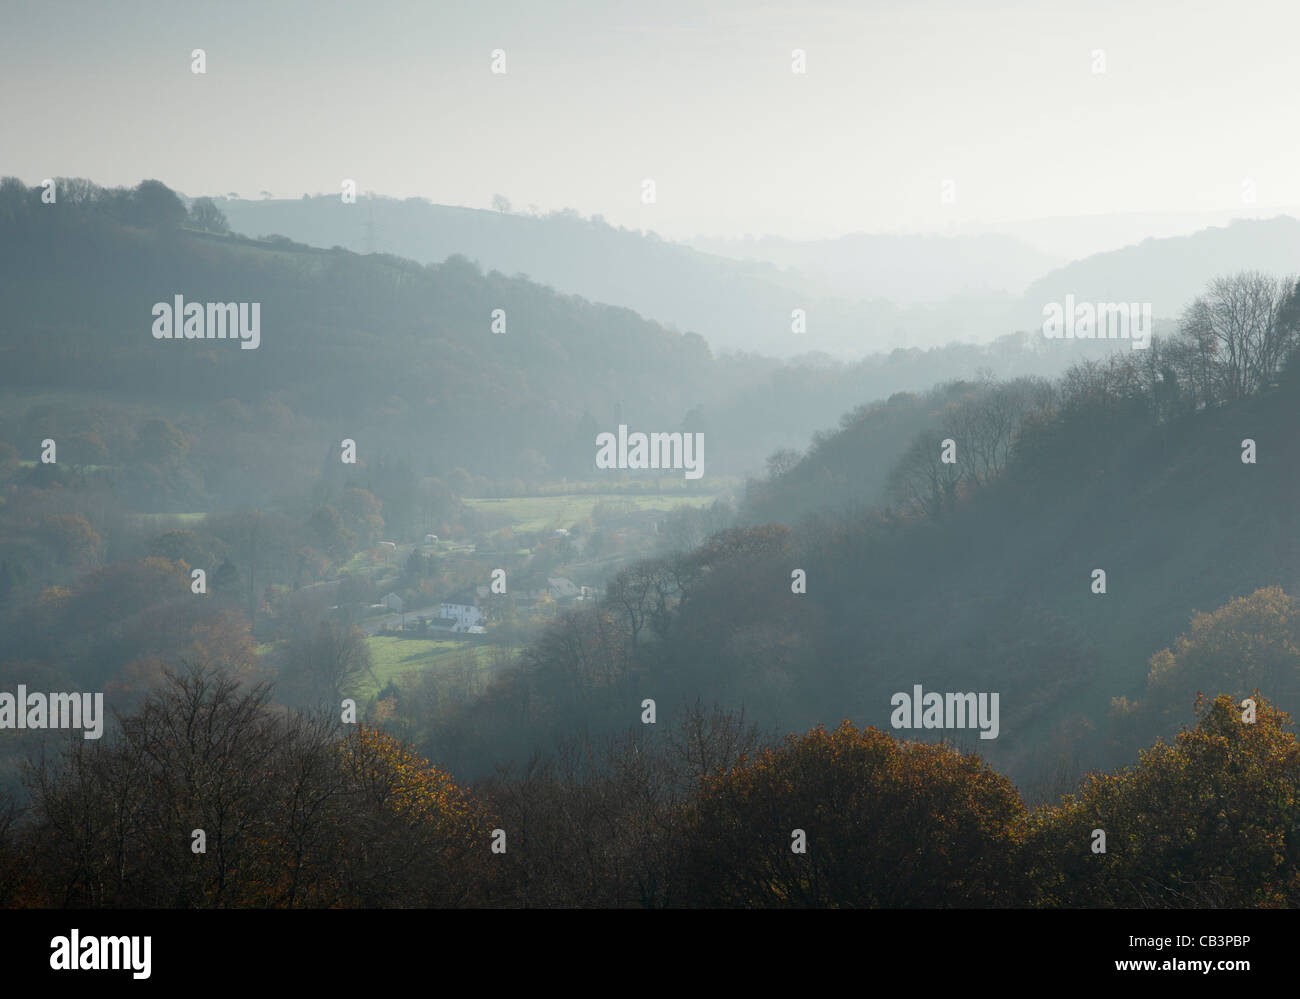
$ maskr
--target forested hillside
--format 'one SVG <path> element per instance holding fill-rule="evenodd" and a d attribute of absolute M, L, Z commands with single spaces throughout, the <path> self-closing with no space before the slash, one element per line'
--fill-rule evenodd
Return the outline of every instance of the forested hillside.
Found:
<path fill-rule="evenodd" d="M 1294 511 L 1300 501 L 1300 443 L 1295 432 L 1300 393 L 1294 286 L 1244 275 L 1213 286 L 1182 333 L 1102 364 L 1081 364 L 1055 383 L 1026 380 L 953 385 L 922 400 L 900 398 L 848 417 L 838 434 L 820 437 L 807 454 L 774 455 L 772 478 L 752 485 L 741 509 L 757 525 L 717 534 L 699 549 L 622 571 L 599 608 L 565 618 L 525 656 L 525 667 L 469 713 L 463 730 L 428 732 L 429 748 L 448 760 L 465 751 L 472 731 L 491 746 L 537 744 L 581 721 L 614 729 L 632 701 L 651 692 L 670 703 L 697 697 L 745 707 L 760 722 L 800 731 L 833 715 L 884 727 L 890 716 L 891 694 L 921 684 L 928 689 L 1002 692 L 1002 729 L 993 742 L 955 735 L 1026 786 L 1047 788 L 1096 766 L 1126 761 L 1139 745 L 1172 733 L 1172 719 L 1190 708 L 1200 690 L 1244 695 L 1261 676 L 1283 709 L 1297 711 L 1294 653 L 1256 672 L 1226 658 L 1200 667 L 1198 682 L 1173 683 L 1164 665 L 1146 703 L 1149 660 L 1186 630 L 1192 617 L 1268 587 L 1300 590 L 1300 555 Z M 871 488 L 853 457 L 912 432 L 885 477 L 887 504 L 849 504 L 856 488 Z M 1221 323 L 1223 295 L 1252 287 L 1280 310 L 1250 334 Z M 807 592 L 791 580 L 801 569 Z"/>
<path fill-rule="evenodd" d="M 229 400 L 255 404 L 271 399 L 317 429 L 309 452 L 312 465 L 342 437 L 373 440 L 390 454 L 436 452 L 440 466 L 466 466 L 495 477 L 542 460 L 557 474 L 579 474 L 589 466 L 597 419 L 676 426 L 701 399 L 712 367 L 710 352 L 700 337 L 673 333 L 623 310 L 566 298 L 521 279 L 483 273 L 463 259 L 427 267 L 394 258 L 363 257 L 274 241 L 258 243 L 179 228 L 187 209 L 160 184 L 152 203 L 132 198 L 120 206 L 108 196 L 45 206 L 12 186 L 4 190 L 3 293 L 6 309 L 0 368 L 9 384 L 109 395 L 169 406 L 179 416 Z M 159 341 L 150 336 L 154 303 L 171 303 L 177 294 L 190 302 L 259 302 L 261 318 L 260 343 L 254 350 L 221 341 Z M 494 310 L 502 310 L 505 333 L 493 334 Z M 220 436 L 219 418 L 206 436 Z"/>
<path fill-rule="evenodd" d="M 163 418 L 188 438 L 194 452 L 177 458 L 185 479 L 150 477 L 135 493 L 141 509 L 172 511 L 248 502 L 264 503 L 317 471 L 323 456 L 345 437 L 366 443 L 365 452 L 445 477 L 457 467 L 495 480 L 580 478 L 591 472 L 594 436 L 621 423 L 708 432 L 708 474 L 745 475 L 780 447 L 796 446 L 865 400 L 927 387 L 941 377 L 973 377 L 982 367 L 1002 373 L 1055 374 L 1070 358 L 1040 337 L 1010 333 L 996 344 L 892 352 L 849 365 L 816 358 L 785 364 L 754 355 L 715 357 L 701 336 L 666 329 L 627 310 L 561 295 L 519 277 L 483 272 L 460 256 L 428 267 L 400 259 L 230 236 L 211 201 L 204 216 L 190 213 L 173 193 L 157 182 L 106 191 L 86 181 L 63 181 L 66 195 L 52 206 L 11 177 L 0 185 L 0 287 L 6 306 L 0 329 L 0 383 L 9 388 L 0 440 L 16 446 L 39 428 L 17 425 L 16 403 L 62 405 L 61 435 L 77 435 L 81 464 L 118 466 L 129 462 L 133 429 L 146 415 Z M 154 339 L 154 304 L 172 303 L 178 294 L 186 302 L 259 302 L 259 343 L 253 350 L 229 341 Z M 253 496 L 228 484 L 230 467 L 260 466 Z M 1103 357 L 1113 346 L 1097 341 L 1089 352 Z"/>

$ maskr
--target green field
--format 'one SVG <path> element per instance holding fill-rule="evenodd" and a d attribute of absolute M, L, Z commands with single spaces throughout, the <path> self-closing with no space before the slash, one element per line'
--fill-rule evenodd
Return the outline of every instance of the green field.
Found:
<path fill-rule="evenodd" d="M 391 681 L 400 683 L 405 673 L 450 665 L 456 654 L 467 650 L 475 654 L 480 669 L 490 661 L 492 648 L 484 643 L 454 640 L 433 640 L 403 639 L 390 636 L 374 636 L 367 639 L 371 654 L 375 679 L 368 677 L 358 683 L 352 694 L 361 703 L 367 701 Z"/>
<path fill-rule="evenodd" d="M 566 528 L 589 517 L 593 508 L 600 503 L 616 506 L 625 504 L 634 510 L 654 510 L 667 512 L 682 506 L 709 506 L 718 497 L 713 494 L 696 494 L 683 492 L 642 495 L 624 493 L 602 494 L 579 494 L 491 499 L 470 497 L 462 502 L 476 511 L 491 516 L 520 531 L 536 531 L 558 528 Z"/>

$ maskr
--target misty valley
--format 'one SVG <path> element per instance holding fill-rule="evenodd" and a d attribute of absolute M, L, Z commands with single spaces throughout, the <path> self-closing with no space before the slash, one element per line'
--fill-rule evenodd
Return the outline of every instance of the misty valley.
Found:
<path fill-rule="evenodd" d="M 566 910 L 537 920 L 589 920 L 587 979 L 627 963 L 629 935 L 605 911 L 836 910 L 844 946 L 925 966 L 928 986 L 971 988 L 970 968 L 996 966 L 1034 983 L 1172 971 L 1229 988 L 1290 969 L 1282 910 L 1300 907 L 1300 149 L 1293 136 L 1298 6 L 1285 0 L 755 3 L 738 0 L 505 4 L 256 2 L 15 2 L 0 27 L 0 959 L 8 988 L 260 985 L 388 990 L 385 962 L 433 945 L 502 990 L 513 971 L 556 962 L 546 934 L 484 931 L 505 910 Z M 769 973 L 790 931 L 747 921 L 717 974 Z M 635 930 L 653 973 L 683 949 L 661 921 L 662 941 Z M 820 971 L 797 947 L 791 973 Z"/>
<path fill-rule="evenodd" d="M 231 231 L 224 209 L 253 211 L 226 198 L 186 199 L 155 179 L 116 190 L 69 178 L 36 187 L 0 180 L 0 244 L 5 330 L 0 349 L 0 687 L 0 751 L 0 897 L 8 907 L 937 907 L 1282 906 L 1297 898 L 1298 754 L 1286 714 L 1300 706 L 1300 545 L 1295 514 L 1300 486 L 1300 293 L 1295 278 L 1242 269 L 1215 276 L 1174 316 L 1071 293 L 1041 306 L 1040 322 L 975 345 L 882 350 L 855 360 L 716 352 L 699 336 L 454 256 L 432 263 Z M 1250 808 L 1252 836 L 1223 817 Z M 572 217 L 537 220 L 570 238 Z"/>

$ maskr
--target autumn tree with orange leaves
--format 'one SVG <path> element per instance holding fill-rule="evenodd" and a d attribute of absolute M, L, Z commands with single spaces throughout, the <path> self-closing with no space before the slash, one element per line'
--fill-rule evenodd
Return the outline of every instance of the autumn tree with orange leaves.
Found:
<path fill-rule="evenodd" d="M 1120 907 L 1169 908 L 1293 906 L 1300 903 L 1300 750 L 1290 729 L 1290 719 L 1254 692 L 1254 721 L 1246 708 L 1226 695 L 1197 702 L 1198 724 L 1181 730 L 1172 744 L 1160 742 L 1140 754 L 1138 765 L 1112 773 L 1090 774 L 1078 793 L 1033 814 L 1020 864 L 1033 891 L 1033 904 L 1048 907 Z M 1105 853 L 1094 852 L 1095 829 L 1105 832 Z"/>
<path fill-rule="evenodd" d="M 683 836 L 687 852 L 673 904 L 724 907 L 961 907 L 1006 904 L 1015 894 L 1014 848 L 1025 808 L 1011 783 L 974 755 L 965 755 L 943 746 L 899 741 L 875 728 L 858 729 L 846 720 L 833 732 L 817 728 L 726 773 L 711 777 L 691 810 L 688 830 Z M 804 832 L 806 853 L 794 852 L 796 829 Z"/>

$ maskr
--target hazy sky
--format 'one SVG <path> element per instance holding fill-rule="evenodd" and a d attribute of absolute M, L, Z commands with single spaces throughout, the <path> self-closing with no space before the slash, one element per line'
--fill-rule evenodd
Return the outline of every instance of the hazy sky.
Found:
<path fill-rule="evenodd" d="M 768 232 L 796 237 L 943 228 L 952 224 L 1137 211 L 1263 210 L 1300 204 L 1300 146 L 1295 132 L 1300 8 L 1295 2 L 923 1 L 748 4 L 685 0 L 501 3 L 484 0 L 457 3 L 228 0 L 213 3 L 5 1 L 0 39 L 0 171 L 36 184 L 44 176 L 80 175 L 111 186 L 154 177 L 190 195 L 270 191 L 278 198 L 339 191 L 341 178 L 354 177 L 360 190 L 486 208 L 497 191 L 521 208 L 569 208 L 674 238 Z M 206 49 L 207 75 L 189 70 L 193 48 Z M 657 182 L 657 204 L 641 205 L 642 179 Z M 791 51 L 807 51 L 807 74 L 791 73 Z M 490 72 L 491 51 L 505 50 L 507 73 Z M 953 180 L 954 203 L 941 201 L 943 180 Z M 1092 72 L 1097 49 L 1105 52 L 1105 73 Z M 1257 201 L 1242 205 L 1248 180 Z"/>

